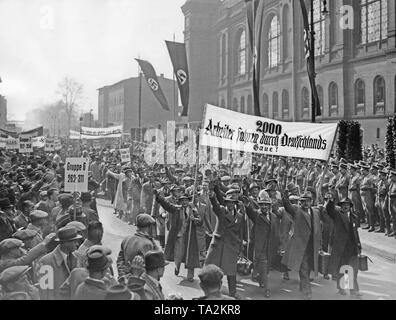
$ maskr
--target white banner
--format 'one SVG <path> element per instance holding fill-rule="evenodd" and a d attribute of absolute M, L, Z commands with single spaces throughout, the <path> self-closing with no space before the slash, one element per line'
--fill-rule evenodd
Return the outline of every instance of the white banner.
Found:
<path fill-rule="evenodd" d="M 337 123 L 325 124 L 315 124 L 303 122 L 282 122 L 265 118 L 243 114 L 226 109 L 207 104 L 205 108 L 203 119 L 203 126 L 200 135 L 200 144 L 206 146 L 242 151 L 249 153 L 255 153 L 289 157 L 308 158 L 328 161 L 331 152 L 337 129 Z"/>
<path fill-rule="evenodd" d="M 130 151 L 130 149 L 128 148 L 126 149 L 120 149 L 121 157 L 121 162 L 123 163 L 127 163 L 131 162 Z"/>
<path fill-rule="evenodd" d="M 64 188 L 65 192 L 88 192 L 88 177 L 89 163 L 89 159 L 85 158 L 67 158 L 65 165 L 65 184 Z"/>
<path fill-rule="evenodd" d="M 74 139 L 75 140 L 80 139 L 95 140 L 93 139 L 115 138 L 121 138 L 123 133 L 123 126 L 113 126 L 115 127 L 103 128 L 94 128 L 82 127 L 81 130 L 81 135 L 80 133 L 76 131 L 70 130 L 70 139 Z"/>
<path fill-rule="evenodd" d="M 47 152 L 51 152 L 55 151 L 55 139 L 53 138 L 47 138 L 46 141 L 44 151 Z"/>
<path fill-rule="evenodd" d="M 20 135 L 19 138 L 19 152 L 22 153 L 33 153 L 33 147 L 32 140 L 32 136 L 28 135 Z"/>
<path fill-rule="evenodd" d="M 62 144 L 60 139 L 58 138 L 57 137 L 54 141 L 54 147 L 55 151 L 58 151 L 62 149 Z"/>
<path fill-rule="evenodd" d="M 38 137 L 32 138 L 32 143 L 33 147 L 40 148 L 44 148 L 45 146 L 46 141 L 46 137 L 42 136 Z"/>
<path fill-rule="evenodd" d="M 1 138 L 0 136 L 0 147 L 1 149 L 5 149 L 7 145 L 7 140 L 9 139 L 5 138 Z"/>
<path fill-rule="evenodd" d="M 13 137 L 8 137 L 7 139 L 6 146 L 6 150 L 18 150 L 19 148 L 19 139 L 11 138 Z"/>

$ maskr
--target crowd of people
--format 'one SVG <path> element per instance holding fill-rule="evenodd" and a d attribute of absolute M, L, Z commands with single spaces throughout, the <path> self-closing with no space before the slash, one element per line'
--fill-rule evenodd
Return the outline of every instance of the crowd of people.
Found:
<path fill-rule="evenodd" d="M 3 299 L 80 300 L 175 300 L 183 298 L 176 294 L 165 296 L 160 282 L 169 261 L 175 264 L 174 274 L 179 275 L 183 263 L 187 280 L 193 282 L 197 270 L 204 296 L 197 299 L 217 300 L 242 298 L 237 292 L 237 274 L 243 271 L 262 289 L 263 298 L 271 298 L 271 285 L 268 280 L 268 272 L 281 272 L 284 280 L 288 282 L 290 270 L 299 273 L 301 295 L 306 299 L 312 299 L 311 281 L 320 271 L 326 279 L 333 279 L 340 295 L 346 295 L 347 291 L 340 284 L 343 275 L 340 271 L 341 266 L 348 265 L 353 268 L 354 275 L 350 293 L 353 297 L 360 297 L 358 279 L 360 247 L 359 232 L 375 232 L 396 239 L 396 171 L 386 165 L 382 151 L 374 146 L 364 150 L 364 160 L 352 163 L 333 157 L 329 163 L 314 160 L 263 156 L 255 157 L 251 172 L 244 176 L 234 175 L 232 162 L 202 167 L 174 165 L 146 165 L 142 156 L 133 155 L 130 163 L 123 165 L 118 150 L 86 149 L 81 156 L 90 158 L 88 192 L 70 194 L 64 191 L 65 153 L 47 154 L 43 152 L 28 156 L 4 151 L 0 156 L 0 293 Z M 96 203 L 97 197 L 106 197 L 111 201 L 117 217 L 136 227 L 136 231 L 121 242 L 115 270 L 111 257 L 112 251 L 102 241 L 104 230 Z M 221 290 L 225 276 L 228 284 L 228 295 L 224 295 Z M 327 253 L 329 263 L 322 267 Z"/>

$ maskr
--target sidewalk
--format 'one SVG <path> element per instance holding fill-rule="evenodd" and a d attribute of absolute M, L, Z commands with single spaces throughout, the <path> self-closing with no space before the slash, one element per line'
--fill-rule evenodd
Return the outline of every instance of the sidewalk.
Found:
<path fill-rule="evenodd" d="M 375 255 L 384 259 L 392 263 L 396 263 L 396 239 L 393 237 L 385 237 L 383 233 L 370 233 L 365 230 L 359 229 L 359 233 L 363 250 L 365 254 L 369 255 Z"/>

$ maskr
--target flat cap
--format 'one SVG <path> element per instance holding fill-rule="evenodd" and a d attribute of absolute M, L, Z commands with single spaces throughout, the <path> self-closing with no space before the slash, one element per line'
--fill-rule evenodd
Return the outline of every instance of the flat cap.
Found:
<path fill-rule="evenodd" d="M 139 214 L 136 219 L 136 223 L 137 227 L 143 228 L 148 227 L 154 224 L 155 222 L 154 218 L 147 214 L 143 213 L 144 214 Z"/>
<path fill-rule="evenodd" d="M 29 229 L 24 229 L 26 230 L 19 230 L 12 235 L 13 238 L 18 239 L 22 241 L 26 241 L 34 238 L 38 233 L 37 231 Z"/>
<path fill-rule="evenodd" d="M 35 210 L 31 212 L 29 216 L 32 220 L 35 220 L 48 218 L 48 213 L 44 211 L 40 210 Z"/>
<path fill-rule="evenodd" d="M 215 265 L 211 264 L 210 265 L 204 266 L 198 276 L 200 280 L 203 284 L 211 286 L 212 285 L 218 285 L 222 281 L 224 274 L 220 268 Z"/>
<path fill-rule="evenodd" d="M 229 176 L 223 176 L 222 178 L 221 176 L 221 181 L 224 182 L 230 181 L 231 179 L 231 177 Z"/>
<path fill-rule="evenodd" d="M 14 282 L 28 272 L 31 268 L 30 266 L 15 266 L 5 269 L 0 275 L 0 284 L 3 285 Z"/>
<path fill-rule="evenodd" d="M 7 238 L 9 239 L 4 239 L 4 240 L 0 242 L 0 255 L 4 254 L 8 252 L 13 249 L 22 247 L 23 246 L 23 242 L 21 240 L 13 238 Z"/>
<path fill-rule="evenodd" d="M 72 221 L 68 223 L 67 222 L 66 227 L 74 227 L 77 231 L 78 232 L 82 232 L 87 230 L 87 228 L 82 222 L 76 221 Z"/>

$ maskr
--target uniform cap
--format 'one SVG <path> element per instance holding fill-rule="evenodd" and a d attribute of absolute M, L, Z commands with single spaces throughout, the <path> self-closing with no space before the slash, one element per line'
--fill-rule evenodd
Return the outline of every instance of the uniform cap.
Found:
<path fill-rule="evenodd" d="M 17 281 L 18 279 L 28 272 L 31 268 L 30 266 L 14 266 L 6 269 L 0 274 L 0 284 L 3 285 Z"/>
<path fill-rule="evenodd" d="M 29 216 L 31 220 L 35 220 L 44 219 L 48 218 L 48 213 L 44 211 L 40 210 L 35 210 L 31 212 Z"/>
<path fill-rule="evenodd" d="M 68 223 L 67 222 L 66 227 L 74 227 L 77 231 L 78 232 L 83 232 L 87 230 L 87 228 L 82 222 L 76 221 L 72 221 Z"/>
<path fill-rule="evenodd" d="M 37 231 L 29 229 L 24 229 L 26 230 L 19 230 L 12 235 L 13 238 L 23 241 L 26 241 L 34 238 L 38 233 Z"/>
<path fill-rule="evenodd" d="M 136 219 L 136 221 L 137 227 L 142 228 L 148 227 L 154 224 L 155 222 L 154 218 L 147 214 L 143 213 L 144 214 L 139 214 Z"/>

